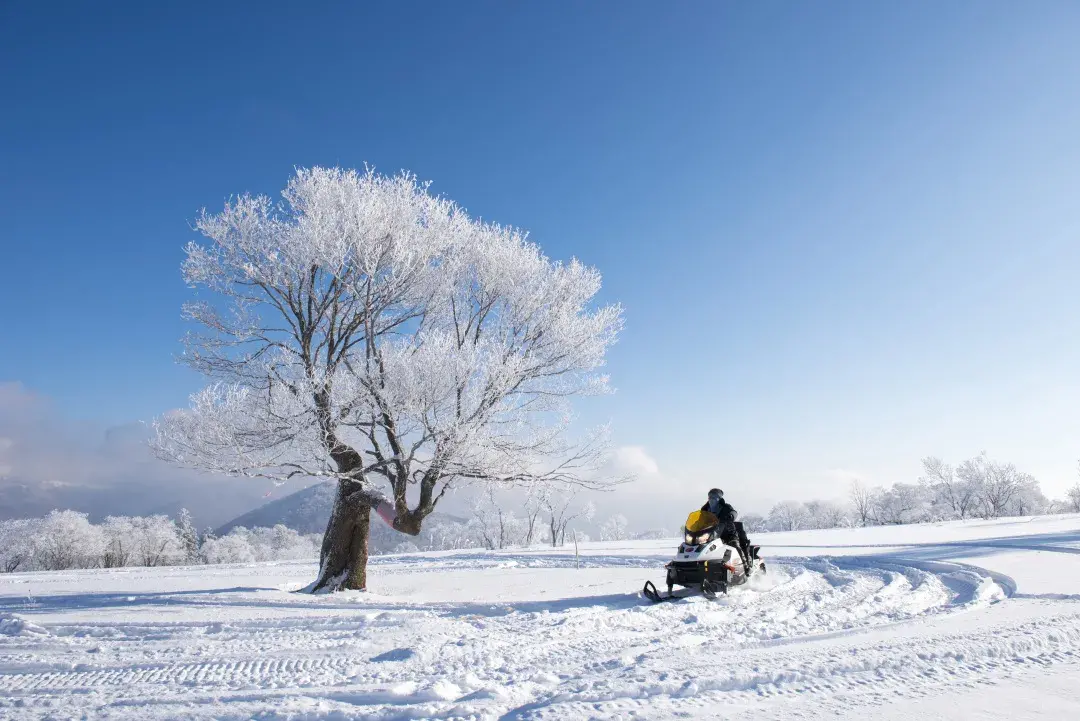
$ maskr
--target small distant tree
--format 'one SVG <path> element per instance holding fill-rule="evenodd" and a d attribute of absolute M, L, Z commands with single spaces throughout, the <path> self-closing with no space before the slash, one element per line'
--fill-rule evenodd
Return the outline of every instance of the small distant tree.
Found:
<path fill-rule="evenodd" d="M 810 501 L 804 504 L 808 518 L 808 528 L 827 529 L 850 525 L 849 513 L 843 506 L 832 501 Z"/>
<path fill-rule="evenodd" d="M 628 520 L 621 514 L 615 514 L 607 519 L 601 527 L 600 532 L 602 541 L 621 541 L 626 539 L 628 534 Z"/>
<path fill-rule="evenodd" d="M 926 520 L 929 503 L 924 490 L 925 486 L 913 484 L 896 483 L 891 487 L 877 495 L 872 512 L 873 519 L 877 524 L 884 525 L 906 524 L 920 522 Z"/>
<path fill-rule="evenodd" d="M 553 547 L 564 546 L 567 529 L 570 523 L 577 519 L 588 521 L 592 519 L 595 514 L 595 507 L 591 502 L 575 507 L 576 489 L 572 487 L 559 491 L 553 491 L 545 499 L 545 504 L 548 515 L 549 525 L 549 537 Z"/>
<path fill-rule="evenodd" d="M 239 526 L 222 537 L 205 538 L 202 547 L 202 552 L 206 562 L 210 564 L 250 563 L 256 562 L 256 557 L 250 541 L 250 530 Z"/>
<path fill-rule="evenodd" d="M 958 477 L 954 468 L 937 457 L 930 456 L 922 459 L 923 475 L 920 480 L 933 490 L 937 502 L 945 508 L 949 517 L 963 520 L 977 515 L 980 499 L 980 489 L 979 480 L 965 471 L 964 476 Z"/>
<path fill-rule="evenodd" d="M 1035 479 L 1028 474 L 1019 472 L 1013 464 L 992 461 L 983 453 L 962 463 L 957 470 L 957 475 L 977 487 L 981 514 L 985 518 L 995 518 L 1005 515 L 1015 499 L 1025 485 L 1035 483 Z"/>
<path fill-rule="evenodd" d="M 472 526 L 485 547 L 491 550 L 503 549 L 517 542 L 523 533 L 523 525 L 511 510 L 505 509 L 493 487 L 489 487 L 472 502 Z"/>
<path fill-rule="evenodd" d="M 761 514 L 749 513 L 751 514 L 740 515 L 739 520 L 743 523 L 744 529 L 747 533 L 759 533 L 767 531 L 767 525 L 766 520 Z"/>
<path fill-rule="evenodd" d="M 190 513 L 186 508 L 182 508 L 178 515 L 177 522 L 177 531 L 180 538 L 183 551 L 184 561 L 188 563 L 194 563 L 198 561 L 199 557 L 199 537 Z"/>
<path fill-rule="evenodd" d="M 1080 513 L 1080 481 L 1066 491 L 1066 507 L 1069 512 L 1076 513 Z"/>
<path fill-rule="evenodd" d="M 312 545 L 309 538 L 282 524 L 277 524 L 271 528 L 261 527 L 247 529 L 245 536 L 255 561 L 259 562 L 270 561 L 305 560 L 317 557 L 318 553 L 318 547 Z"/>
<path fill-rule="evenodd" d="M 540 519 L 547 506 L 547 500 L 552 492 L 551 488 L 545 485 L 540 485 L 529 488 L 523 507 L 525 518 L 524 522 L 526 531 L 524 541 L 524 546 L 531 546 L 537 538 L 537 534 L 541 531 Z"/>
<path fill-rule="evenodd" d="M 1014 496 L 1008 511 L 1010 515 L 1019 516 L 1026 516 L 1037 515 L 1049 512 L 1051 506 L 1050 502 L 1044 494 L 1035 478 L 1027 474 L 1022 474 L 1018 490 Z"/>
<path fill-rule="evenodd" d="M 214 529 L 207 527 L 199 537 L 199 563 L 210 563 L 206 553 L 207 543 L 216 541 L 217 537 Z"/>
<path fill-rule="evenodd" d="M 849 493 L 854 510 L 856 520 L 860 526 L 867 526 L 873 517 L 873 511 L 879 491 L 867 488 L 864 484 L 858 481 L 853 481 Z"/>
<path fill-rule="evenodd" d="M 797 501 L 783 501 L 774 505 L 769 514 L 767 523 L 770 530 L 783 532 L 800 530 L 808 527 L 809 517 L 805 505 Z"/>
<path fill-rule="evenodd" d="M 447 491 L 464 485 L 552 482 L 607 488 L 615 480 L 596 473 L 605 460 L 603 436 L 595 435 L 578 444 L 567 439 L 572 399 L 608 392 L 607 377 L 599 371 L 623 321 L 621 307 L 595 305 L 601 275 L 580 262 L 554 263 L 518 230 L 479 221 L 408 174 L 386 177 L 373 173 L 319 168 L 297 171 L 283 193 L 283 202 L 245 195 L 196 223 L 208 242 L 189 244 L 182 272 L 189 285 L 207 287 L 218 299 L 185 305 L 185 314 L 200 330 L 187 338 L 186 361 L 211 381 L 186 410 L 167 414 L 157 422 L 153 449 L 164 460 L 216 473 L 283 480 L 303 476 L 337 481 L 338 487 L 311 592 L 365 588 L 370 519 L 373 508 L 398 531 L 416 537 Z"/>

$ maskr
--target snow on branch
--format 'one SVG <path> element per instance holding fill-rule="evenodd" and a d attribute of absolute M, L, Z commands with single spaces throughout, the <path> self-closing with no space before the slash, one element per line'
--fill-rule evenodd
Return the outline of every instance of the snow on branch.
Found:
<path fill-rule="evenodd" d="M 465 483 L 561 483 L 603 488 L 623 480 L 601 476 L 606 446 L 602 430 L 575 442 L 568 439 L 572 399 L 610 392 L 603 359 L 622 326 L 621 307 L 593 303 L 602 283 L 599 272 L 577 261 L 552 262 L 518 229 L 476 221 L 451 201 L 432 195 L 414 176 L 317 168 L 297 171 L 277 203 L 265 197 L 241 196 L 216 214 L 203 213 L 196 225 L 207 241 L 188 244 L 184 280 L 212 296 L 185 306 L 185 317 L 199 329 L 186 337 L 185 362 L 206 375 L 211 384 L 192 397 L 190 407 L 158 418 L 153 448 L 161 459 L 213 472 L 285 480 L 296 475 L 341 479 L 374 500 L 390 494 L 402 530 L 414 530 L 448 488 Z M 414 507 L 406 497 L 409 487 L 419 493 Z"/>

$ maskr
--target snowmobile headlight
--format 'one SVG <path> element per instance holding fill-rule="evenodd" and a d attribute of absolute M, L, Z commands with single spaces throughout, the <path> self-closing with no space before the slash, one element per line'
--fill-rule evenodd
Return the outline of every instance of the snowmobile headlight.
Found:
<path fill-rule="evenodd" d="M 694 536 L 688 532 L 686 532 L 684 538 L 685 543 L 688 545 L 695 545 Z"/>
<path fill-rule="evenodd" d="M 707 532 L 697 536 L 695 540 L 696 545 L 703 545 L 709 542 L 713 537 L 713 532 Z"/>

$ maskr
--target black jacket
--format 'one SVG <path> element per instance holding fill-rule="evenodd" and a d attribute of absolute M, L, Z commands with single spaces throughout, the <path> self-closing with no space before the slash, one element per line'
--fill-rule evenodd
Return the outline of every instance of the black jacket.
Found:
<path fill-rule="evenodd" d="M 722 498 L 719 503 L 719 508 L 716 514 L 722 525 L 730 524 L 734 522 L 738 515 L 736 510 Z M 711 512 L 709 501 L 702 506 L 701 511 L 706 512 Z"/>

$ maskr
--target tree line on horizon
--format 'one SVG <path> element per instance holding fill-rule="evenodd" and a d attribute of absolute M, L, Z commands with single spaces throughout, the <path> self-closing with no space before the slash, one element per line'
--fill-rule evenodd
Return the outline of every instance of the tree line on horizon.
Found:
<path fill-rule="evenodd" d="M 983 453 L 954 467 L 934 455 L 921 460 L 923 474 L 913 483 L 898 482 L 890 486 L 869 486 L 858 481 L 852 483 L 846 502 L 815 500 L 805 502 L 789 500 L 776 503 L 767 515 L 747 514 L 741 518 L 748 532 L 775 532 L 832 528 L 891 525 L 1066 513 L 1080 513 L 1080 481 L 1073 485 L 1062 500 L 1049 500 L 1035 477 L 1017 469 L 1014 464 L 992 460 Z"/>
<path fill-rule="evenodd" d="M 190 513 L 183 508 L 174 520 L 165 515 L 137 516 L 110 516 L 94 524 L 86 513 L 56 509 L 44 517 L 0 521 L 0 573 L 103 568 L 257 563 L 271 561 L 313 561 L 319 558 L 322 534 L 304 533 L 280 523 L 270 527 L 235 527 L 219 537 L 210 528 L 198 533 Z M 404 538 L 385 524 L 373 524 L 370 553 L 380 554 L 472 549 L 499 549 L 540 543 L 557 547 L 564 545 L 572 522 L 592 519 L 593 505 L 576 503 L 576 494 L 546 490 L 530 493 L 525 504 L 527 519 L 504 509 L 494 494 L 485 492 L 473 505 L 471 517 L 463 521 L 444 515 L 435 515 L 418 535 Z M 600 526 L 602 540 L 616 540 L 629 537 L 626 518 L 617 514 Z M 578 541 L 590 541 L 590 535 L 574 530 Z"/>
<path fill-rule="evenodd" d="M 237 527 L 219 538 L 210 530 L 198 532 L 190 514 L 183 508 L 174 520 L 162 514 L 142 517 L 110 516 L 95 525 L 84 512 L 56 509 L 43 518 L 0 520 L 0 572 L 313 560 L 319 558 L 321 534 L 303 534 L 282 524 L 255 528 Z M 1048 500 L 1036 478 L 1011 464 L 990 460 L 985 453 L 953 466 L 934 456 L 922 459 L 923 474 L 913 483 L 897 483 L 887 487 L 853 483 L 846 503 L 826 500 L 781 501 L 765 515 L 750 513 L 739 517 L 749 533 L 908 524 L 1080 512 L 1080 481 L 1073 485 L 1062 500 Z M 473 499 L 467 520 L 435 514 L 419 535 L 404 540 L 388 526 L 373 525 L 371 554 L 474 549 L 495 550 L 541 544 L 556 547 L 594 539 L 580 528 L 585 523 L 597 527 L 600 541 L 651 540 L 677 536 L 667 529 L 630 530 L 626 517 L 616 512 L 602 522 L 595 522 L 595 505 L 579 501 L 576 493 L 534 487 L 522 498 L 499 494 L 490 487 Z"/>

